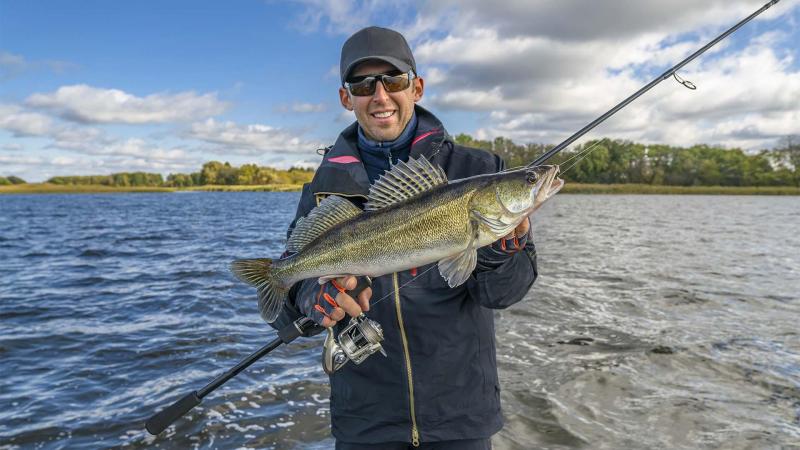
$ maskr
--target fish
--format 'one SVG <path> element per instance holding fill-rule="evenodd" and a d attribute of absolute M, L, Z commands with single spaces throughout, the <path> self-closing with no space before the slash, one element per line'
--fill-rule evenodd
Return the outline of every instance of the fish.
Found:
<path fill-rule="evenodd" d="M 394 165 L 371 186 L 363 211 L 344 197 L 330 195 L 303 218 L 298 219 L 286 245 L 289 256 L 279 259 L 260 258 L 235 260 L 230 266 L 234 275 L 257 289 L 259 311 L 263 319 L 270 323 L 276 319 L 292 285 L 301 280 L 319 278 L 320 282 L 346 275 L 376 277 L 438 262 L 439 272 L 450 287 L 459 286 L 467 280 L 477 265 L 477 250 L 507 235 L 562 188 L 565 182 L 558 177 L 560 169 L 556 164 L 520 168 L 449 181 L 442 169 L 422 156 Z"/>

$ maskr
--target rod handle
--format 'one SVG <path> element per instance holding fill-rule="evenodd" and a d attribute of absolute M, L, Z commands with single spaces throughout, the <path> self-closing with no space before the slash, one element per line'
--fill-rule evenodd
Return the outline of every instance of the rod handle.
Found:
<path fill-rule="evenodd" d="M 197 391 L 193 391 L 188 394 L 173 404 L 154 415 L 146 422 L 145 427 L 148 432 L 152 435 L 157 435 L 163 431 L 175 421 L 187 413 L 202 402 L 202 399 L 197 395 Z"/>

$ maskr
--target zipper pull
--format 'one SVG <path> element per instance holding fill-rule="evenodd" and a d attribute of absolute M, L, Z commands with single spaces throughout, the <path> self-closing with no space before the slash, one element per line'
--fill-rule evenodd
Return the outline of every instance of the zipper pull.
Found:
<path fill-rule="evenodd" d="M 420 443 L 418 430 L 417 430 L 416 426 L 412 426 L 412 446 L 415 447 L 419 447 Z"/>

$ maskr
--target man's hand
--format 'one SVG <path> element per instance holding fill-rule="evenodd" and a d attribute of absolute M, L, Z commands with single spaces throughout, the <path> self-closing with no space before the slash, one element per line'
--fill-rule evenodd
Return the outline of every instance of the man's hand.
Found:
<path fill-rule="evenodd" d="M 333 299 L 337 306 L 330 305 L 323 297 L 316 303 L 325 309 L 327 316 L 323 317 L 322 321 L 320 325 L 327 328 L 333 326 L 347 315 L 352 317 L 356 317 L 364 311 L 369 311 L 369 301 L 372 295 L 372 291 L 371 287 L 367 287 L 354 299 L 344 292 L 339 291 Z M 357 284 L 357 280 L 355 276 L 346 276 L 332 280 L 326 284 L 331 284 L 335 287 L 338 286 L 344 290 L 351 290 L 355 288 Z M 324 290 L 325 285 L 320 288 Z"/>
<path fill-rule="evenodd" d="M 503 238 L 503 239 L 507 240 L 511 240 L 515 237 L 520 238 L 524 236 L 529 231 L 530 227 L 530 218 L 526 217 L 512 232 Z"/>

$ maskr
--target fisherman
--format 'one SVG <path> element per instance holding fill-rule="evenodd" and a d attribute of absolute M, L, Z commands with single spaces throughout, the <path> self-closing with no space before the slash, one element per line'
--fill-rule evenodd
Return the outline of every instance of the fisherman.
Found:
<path fill-rule="evenodd" d="M 350 275 L 321 284 L 315 278 L 296 283 L 273 326 L 279 330 L 305 314 L 321 326 L 339 330 L 363 311 L 383 327 L 386 357 L 372 356 L 359 365 L 349 364 L 331 374 L 331 423 L 337 449 L 405 449 L 410 447 L 466 450 L 491 448 L 490 437 L 503 427 L 495 352 L 494 309 L 503 309 L 521 300 L 537 278 L 536 252 L 529 236 L 530 221 L 526 218 L 509 236 L 479 250 L 477 266 L 467 282 L 451 289 L 434 264 L 376 278 L 355 300 L 343 291 L 355 288 L 358 279 Z M 356 32 L 344 43 L 341 53 L 339 98 L 344 108 L 355 113 L 357 121 L 343 130 L 334 145 L 328 148 L 312 181 L 304 186 L 295 217 L 287 232 L 290 236 L 298 219 L 307 215 L 325 196 L 338 195 L 363 208 L 371 184 L 398 162 L 423 157 L 442 168 L 450 180 L 501 171 L 505 164 L 496 154 L 457 145 L 434 114 L 417 105 L 424 95 L 424 83 L 407 42 L 400 33 L 386 28 L 369 27 Z"/>

